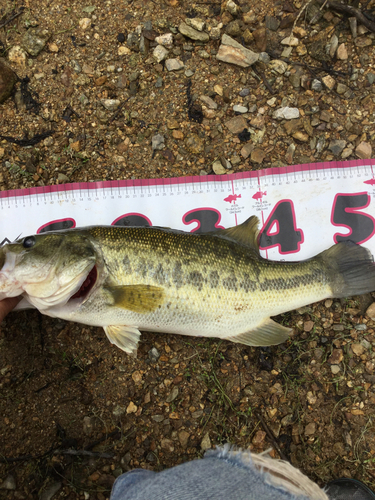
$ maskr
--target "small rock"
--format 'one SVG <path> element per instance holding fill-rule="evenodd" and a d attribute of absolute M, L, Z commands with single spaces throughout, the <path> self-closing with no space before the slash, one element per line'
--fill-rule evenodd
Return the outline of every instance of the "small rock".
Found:
<path fill-rule="evenodd" d="M 246 159 L 247 158 L 249 157 L 251 153 L 254 148 L 254 145 L 249 142 L 242 148 L 240 153 L 242 157 Z"/>
<path fill-rule="evenodd" d="M 226 4 L 226 10 L 231 14 L 234 16 L 237 16 L 239 12 L 239 8 L 237 4 L 232 0 L 228 0 Z"/>
<path fill-rule="evenodd" d="M 187 18 L 186 21 L 185 21 L 187 25 L 198 31 L 203 31 L 205 27 L 205 22 L 203 19 L 199 18 Z"/>
<path fill-rule="evenodd" d="M 98 77 L 98 78 L 94 80 L 96 86 L 100 86 L 104 85 L 107 81 L 107 77 L 108 76 L 104 75 L 100 77 Z"/>
<path fill-rule="evenodd" d="M 195 29 L 183 22 L 181 22 L 178 28 L 179 32 L 185 36 L 194 40 L 198 40 L 204 42 L 208 42 L 210 37 L 209 36 L 206 32 L 200 31 L 199 31 Z"/>
<path fill-rule="evenodd" d="M 343 43 L 338 47 L 337 52 L 337 58 L 341 60 L 347 60 L 348 58 L 348 53 L 346 47 L 344 43 Z"/>
<path fill-rule="evenodd" d="M 372 155 L 372 148 L 371 144 L 363 141 L 356 147 L 355 152 L 357 157 L 363 159 L 370 159 Z"/>
<path fill-rule="evenodd" d="M 128 406 L 126 410 L 126 412 L 127 414 L 136 413 L 138 408 L 135 404 L 131 401 Z"/>
<path fill-rule="evenodd" d="M 86 416 L 83 420 L 83 431 L 86 436 L 91 436 L 93 432 L 94 428 L 94 421 L 92 417 Z"/>
<path fill-rule="evenodd" d="M 9 61 L 13 63 L 22 67 L 26 66 L 27 59 L 27 55 L 25 51 L 19 46 L 15 44 L 9 51 L 8 55 Z"/>
<path fill-rule="evenodd" d="M 328 148 L 335 156 L 339 156 L 345 147 L 346 145 L 346 141 L 344 140 L 332 140 L 329 144 Z"/>
<path fill-rule="evenodd" d="M 229 23 L 226 28 L 226 33 L 231 36 L 234 37 L 240 36 L 241 34 L 241 28 L 237 20 L 236 20 Z"/>
<path fill-rule="evenodd" d="M 245 97 L 250 94 L 250 89 L 246 88 L 242 89 L 239 93 L 240 98 L 241 97 Z"/>
<path fill-rule="evenodd" d="M 280 42 L 282 45 L 286 45 L 292 47 L 296 47 L 299 43 L 299 42 L 298 38 L 291 36 L 285 38 Z"/>
<path fill-rule="evenodd" d="M 155 38 L 156 43 L 167 48 L 167 49 L 171 49 L 173 46 L 173 37 L 172 33 L 166 33 L 162 35 Z"/>
<path fill-rule="evenodd" d="M 297 36 L 297 37 L 301 39 L 307 36 L 307 31 L 301 27 L 295 26 L 293 29 L 293 34 Z"/>
<path fill-rule="evenodd" d="M 53 43 L 48 44 L 48 48 L 50 52 L 55 53 L 57 53 L 59 50 L 59 48 L 56 43 L 52 42 Z"/>
<path fill-rule="evenodd" d="M 11 490 L 15 490 L 16 488 L 16 483 L 15 479 L 13 475 L 9 474 L 0 485 L 0 489 Z"/>
<path fill-rule="evenodd" d="M 184 68 L 184 64 L 181 60 L 177 59 L 167 59 L 165 63 L 165 65 L 168 71 L 176 71 L 180 70 Z"/>
<path fill-rule="evenodd" d="M 370 72 L 366 75 L 366 76 L 369 83 L 371 86 L 375 81 L 375 74 Z"/>
<path fill-rule="evenodd" d="M 62 486 L 62 482 L 54 482 L 43 490 L 39 497 L 39 500 L 51 500 L 54 495 L 60 490 Z"/>
<path fill-rule="evenodd" d="M 331 365 L 331 370 L 332 374 L 336 375 L 337 374 L 341 371 L 340 366 L 338 365 Z"/>
<path fill-rule="evenodd" d="M 169 52 L 165 47 L 161 45 L 157 45 L 153 51 L 153 56 L 156 60 L 159 63 L 165 59 L 169 53 Z"/>
<path fill-rule="evenodd" d="M 290 165 L 293 164 L 293 159 L 296 147 L 294 143 L 291 143 L 288 147 L 286 152 L 285 157 L 286 162 Z"/>
<path fill-rule="evenodd" d="M 273 114 L 274 119 L 285 119 L 290 120 L 294 119 L 299 118 L 300 114 L 298 108 L 284 107 L 277 109 Z"/>
<path fill-rule="evenodd" d="M 262 163 L 266 155 L 264 149 L 259 148 L 255 148 L 251 153 L 251 161 L 255 162 L 256 163 Z"/>
<path fill-rule="evenodd" d="M 375 302 L 374 302 L 367 308 L 366 313 L 366 314 L 370 319 L 375 320 Z"/>
<path fill-rule="evenodd" d="M 131 51 L 128 47 L 124 46 L 120 46 L 118 49 L 118 55 L 123 56 L 123 55 L 127 55 L 131 53 Z"/>
<path fill-rule="evenodd" d="M 261 52 L 259 55 L 259 62 L 261 62 L 265 64 L 269 64 L 270 62 L 270 56 L 265 52 Z"/>
<path fill-rule="evenodd" d="M 204 149 L 204 143 L 202 139 L 196 134 L 191 134 L 186 138 L 185 143 L 185 145 L 189 152 L 193 153 L 194 154 L 202 153 Z"/>
<path fill-rule="evenodd" d="M 158 350 L 154 347 L 148 352 L 149 358 L 152 362 L 155 362 L 159 360 L 160 354 Z"/>
<path fill-rule="evenodd" d="M 365 349 L 363 345 L 357 343 L 353 343 L 352 345 L 351 343 L 351 349 L 352 351 L 355 355 L 360 356 L 364 353 Z"/>
<path fill-rule="evenodd" d="M 60 182 L 69 182 L 69 180 L 70 180 L 68 176 L 62 173 L 58 173 L 57 180 Z"/>
<path fill-rule="evenodd" d="M 305 133 L 301 131 L 296 131 L 296 132 L 292 134 L 292 137 L 297 140 L 303 142 L 308 142 L 309 138 L 308 134 Z"/>
<path fill-rule="evenodd" d="M 332 355 L 327 359 L 328 363 L 332 364 L 336 364 L 338 365 L 343 359 L 343 353 L 342 349 L 333 349 Z"/>
<path fill-rule="evenodd" d="M 17 76 L 9 66 L 4 63 L 2 59 L 0 59 L 0 104 L 2 103 L 11 96 L 14 86 L 18 79 Z"/>
<path fill-rule="evenodd" d="M 263 443 L 266 436 L 267 435 L 265 431 L 260 430 L 256 432 L 254 437 L 252 440 L 252 444 L 257 447 L 260 447 Z"/>
<path fill-rule="evenodd" d="M 336 83 L 335 80 L 332 76 L 328 75 L 326 75 L 326 76 L 322 78 L 323 83 L 331 90 L 334 88 Z"/>
<path fill-rule="evenodd" d="M 221 161 L 219 160 L 217 160 L 213 162 L 212 167 L 213 170 L 216 175 L 221 175 L 226 174 L 226 170 L 221 163 Z"/>
<path fill-rule="evenodd" d="M 265 27 L 264 27 L 256 29 L 253 33 L 252 32 L 255 41 L 256 47 L 259 52 L 265 52 L 267 47 L 267 32 Z"/>
<path fill-rule="evenodd" d="M 304 330 L 305 332 L 309 332 L 313 329 L 314 325 L 314 322 L 310 320 L 309 321 L 305 321 L 304 324 Z"/>
<path fill-rule="evenodd" d="M 205 451 L 211 448 L 211 443 L 209 435 L 209 432 L 207 432 L 203 438 L 201 442 L 201 450 L 204 451 Z"/>
<path fill-rule="evenodd" d="M 310 422 L 312 423 L 307 424 L 305 428 L 305 435 L 307 436 L 311 436 L 315 434 L 316 430 L 316 424 L 314 422 Z"/>
<path fill-rule="evenodd" d="M 184 135 L 182 131 L 178 130 L 173 130 L 172 134 L 173 138 L 174 138 L 178 140 L 182 140 L 184 137 Z"/>
<path fill-rule="evenodd" d="M 248 108 L 244 106 L 238 105 L 234 105 L 233 107 L 233 111 L 237 113 L 242 113 L 240 114 L 246 113 L 248 112 Z"/>
<path fill-rule="evenodd" d="M 241 116 L 236 116 L 225 123 L 225 125 L 229 130 L 232 134 L 237 134 L 241 132 L 245 129 L 247 129 L 247 122 L 245 118 Z"/>
<path fill-rule="evenodd" d="M 292 424 L 294 420 L 293 415 L 294 414 L 288 414 L 282 418 L 281 421 L 281 425 L 284 427 L 286 427 Z"/>
<path fill-rule="evenodd" d="M 276 18 L 272 16 L 268 15 L 266 15 L 265 18 L 265 22 L 266 28 L 272 31 L 277 31 L 280 25 L 280 21 Z"/>
<path fill-rule="evenodd" d="M 217 84 L 214 86 L 214 90 L 218 95 L 223 96 L 223 87 Z"/>
<path fill-rule="evenodd" d="M 329 46 L 329 54 L 332 59 L 335 55 L 336 51 L 338 47 L 338 38 L 336 34 L 334 34 L 331 38 Z"/>
<path fill-rule="evenodd" d="M 258 59 L 260 55 L 244 47 L 229 36 L 224 34 L 222 38 L 220 47 L 216 55 L 217 59 L 222 61 L 237 65 L 242 67 L 246 67 L 250 66 L 255 63 Z"/>
<path fill-rule="evenodd" d="M 174 450 L 174 445 L 173 441 L 167 438 L 162 438 L 160 442 L 160 444 L 161 448 L 169 452 L 173 452 Z"/>
<path fill-rule="evenodd" d="M 190 434 L 185 430 L 183 430 L 178 433 L 178 437 L 181 445 L 183 449 L 187 448 L 188 443 L 190 436 Z"/>
<path fill-rule="evenodd" d="M 113 410 L 112 412 L 115 417 L 119 417 L 125 414 L 126 410 L 123 406 L 117 405 Z"/>
<path fill-rule="evenodd" d="M 201 94 L 200 99 L 205 104 L 211 109 L 216 110 L 218 107 L 217 103 L 214 100 L 207 96 Z"/>
<path fill-rule="evenodd" d="M 345 84 L 339 83 L 338 82 L 336 90 L 338 94 L 342 95 L 343 94 L 347 91 L 349 90 L 349 86 L 348 88 Z"/>
<path fill-rule="evenodd" d="M 312 405 L 316 403 L 317 399 L 317 397 L 312 393 L 314 392 L 309 391 L 306 396 L 309 403 L 310 404 Z"/>
<path fill-rule="evenodd" d="M 37 28 L 34 28 L 27 30 L 22 40 L 22 44 L 24 49 L 32 56 L 36 56 L 42 51 L 50 37 L 49 31 L 45 29 Z"/>
<path fill-rule="evenodd" d="M 162 150 L 164 147 L 164 136 L 160 134 L 157 134 L 152 137 L 152 150 Z"/>
<path fill-rule="evenodd" d="M 315 91 L 322 91 L 323 87 L 323 86 L 320 80 L 314 79 L 311 84 L 311 89 Z"/>
<path fill-rule="evenodd" d="M 371 46 L 373 42 L 371 38 L 367 37 L 360 37 L 355 40 L 355 44 L 356 46 L 361 48 L 364 47 Z"/>
<path fill-rule="evenodd" d="M 101 101 L 103 106 L 109 111 L 114 111 L 118 108 L 120 104 L 120 100 L 114 99 L 104 99 Z"/>
<path fill-rule="evenodd" d="M 120 43 L 124 43 L 126 39 L 125 36 L 125 34 L 123 33 L 118 33 L 117 37 L 117 41 Z"/>
<path fill-rule="evenodd" d="M 136 385 L 138 385 L 142 383 L 142 375 L 140 371 L 138 370 L 137 370 L 132 373 L 132 378 Z"/>
<path fill-rule="evenodd" d="M 179 389 L 176 387 L 174 387 L 168 396 L 167 395 L 166 402 L 169 403 L 175 400 L 179 393 Z"/>
<path fill-rule="evenodd" d="M 288 64 L 281 60 L 275 59 L 269 62 L 269 68 L 275 71 L 280 74 L 284 74 L 286 71 L 288 66 Z"/>
<path fill-rule="evenodd" d="M 91 19 L 89 18 L 81 18 L 79 21 L 79 26 L 84 32 L 91 24 Z"/>

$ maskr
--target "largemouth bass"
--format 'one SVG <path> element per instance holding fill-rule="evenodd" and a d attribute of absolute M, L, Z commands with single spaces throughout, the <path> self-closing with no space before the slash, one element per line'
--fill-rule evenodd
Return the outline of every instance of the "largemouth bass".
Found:
<path fill-rule="evenodd" d="M 239 226 L 210 233 L 189 233 L 154 227 L 127 227 L 101 226 L 46 233 L 23 238 L 0 248 L 0 298 L 23 295 L 30 305 L 47 315 L 90 325 L 103 327 L 110 341 L 128 353 L 136 353 L 141 330 L 197 336 L 216 337 L 252 346 L 262 346 L 278 344 L 287 340 L 291 330 L 273 321 L 269 317 L 330 297 L 345 297 L 375 290 L 375 268 L 370 252 L 361 246 L 348 242 L 342 242 L 306 261 L 290 263 L 269 261 L 260 257 L 257 241 L 259 219 L 253 216 Z"/>

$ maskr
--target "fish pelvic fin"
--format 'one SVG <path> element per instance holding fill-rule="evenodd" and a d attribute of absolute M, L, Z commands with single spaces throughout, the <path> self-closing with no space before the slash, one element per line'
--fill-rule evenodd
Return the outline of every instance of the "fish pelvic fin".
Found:
<path fill-rule="evenodd" d="M 371 252 L 367 249 L 351 241 L 342 241 L 318 255 L 315 259 L 322 259 L 328 274 L 332 293 L 331 297 L 339 298 L 362 294 L 375 291 L 375 266 Z"/>
<path fill-rule="evenodd" d="M 161 287 L 140 284 L 138 285 L 116 286 L 109 286 L 105 287 L 106 291 L 111 295 L 113 301 L 112 305 L 118 307 L 138 313 L 148 313 L 154 311 L 164 302 L 165 294 L 164 289 Z"/>
<path fill-rule="evenodd" d="M 252 249 L 258 256 L 259 254 L 258 236 L 259 232 L 258 227 L 260 222 L 257 216 L 251 216 L 245 221 L 241 224 L 227 229 L 216 231 L 212 234 L 229 239 L 248 247 Z"/>
<path fill-rule="evenodd" d="M 137 352 L 138 342 L 140 338 L 141 334 L 137 328 L 133 327 L 126 326 L 120 325 L 110 325 L 103 328 L 110 342 L 115 345 L 128 354 L 136 358 Z"/>
<path fill-rule="evenodd" d="M 250 346 L 265 346 L 276 345 L 285 342 L 289 337 L 293 329 L 282 326 L 269 318 L 267 318 L 255 328 L 249 331 L 230 337 L 226 337 L 226 339 L 236 343 L 241 343 Z"/>

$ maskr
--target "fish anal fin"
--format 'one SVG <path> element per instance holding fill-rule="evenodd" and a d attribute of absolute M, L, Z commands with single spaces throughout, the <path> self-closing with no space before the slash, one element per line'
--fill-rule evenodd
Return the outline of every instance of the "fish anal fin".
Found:
<path fill-rule="evenodd" d="M 138 313 L 148 313 L 157 309 L 163 302 L 165 297 L 164 288 L 155 286 L 139 284 L 140 285 L 110 286 L 105 287 L 111 296 L 113 301 L 112 305 L 118 307 Z"/>
<path fill-rule="evenodd" d="M 107 336 L 111 343 L 115 345 L 128 354 L 136 358 L 137 352 L 138 342 L 140 338 L 141 334 L 137 328 L 121 325 L 111 325 L 103 327 Z"/>
<path fill-rule="evenodd" d="M 227 238 L 237 242 L 250 248 L 253 250 L 259 255 L 258 235 L 259 233 L 258 227 L 259 225 L 259 220 L 257 216 L 252 216 L 241 224 L 233 227 L 215 232 L 214 234 L 218 236 Z"/>
<path fill-rule="evenodd" d="M 276 345 L 285 342 L 289 337 L 293 329 L 282 326 L 269 318 L 268 318 L 251 330 L 235 336 L 227 337 L 225 339 L 237 343 L 241 343 L 250 346 L 265 346 Z"/>

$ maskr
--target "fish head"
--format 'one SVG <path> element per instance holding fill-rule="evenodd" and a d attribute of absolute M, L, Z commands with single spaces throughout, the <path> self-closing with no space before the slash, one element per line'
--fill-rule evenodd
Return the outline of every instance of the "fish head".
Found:
<path fill-rule="evenodd" d="M 80 296 L 81 286 L 83 295 L 90 290 L 96 278 L 96 263 L 98 259 L 98 253 L 92 241 L 80 231 L 68 231 L 54 232 L 30 236 L 15 241 L 0 248 L 0 299 L 13 296 L 24 295 L 29 302 L 40 310 L 67 303 L 72 296 Z M 90 287 L 86 283 L 91 275 Z"/>

